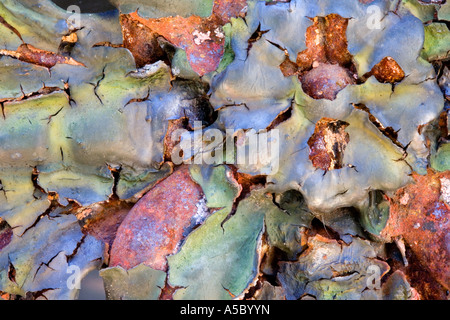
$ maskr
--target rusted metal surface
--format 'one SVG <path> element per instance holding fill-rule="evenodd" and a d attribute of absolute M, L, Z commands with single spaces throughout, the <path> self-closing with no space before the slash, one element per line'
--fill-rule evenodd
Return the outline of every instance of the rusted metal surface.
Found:
<path fill-rule="evenodd" d="M 405 73 L 395 60 L 391 57 L 385 57 L 378 63 L 374 66 L 369 74 L 374 76 L 379 82 L 386 83 L 386 82 L 391 83 L 395 83 L 401 81 L 405 77 Z"/>
<path fill-rule="evenodd" d="M 221 27 L 230 21 L 232 17 L 245 16 L 246 10 L 246 0 L 215 0 L 211 16 L 207 17 L 192 16 L 188 17 L 174 16 L 164 17 L 156 19 L 141 17 L 137 11 L 129 14 L 120 14 L 120 20 L 123 36 L 123 44 L 113 44 L 109 42 L 100 42 L 94 46 L 125 47 L 132 53 L 138 68 L 161 60 L 170 65 L 167 52 L 163 49 L 164 40 L 186 51 L 187 58 L 193 70 L 201 76 L 218 68 L 224 51 L 225 35 Z"/>
<path fill-rule="evenodd" d="M 144 25 L 136 21 L 127 14 L 120 14 L 120 23 L 122 28 L 123 40 L 123 46 L 131 52 L 136 62 L 136 67 L 140 68 L 147 64 L 151 64 L 161 60 L 168 63 L 168 59 L 166 54 L 161 47 L 158 41 L 159 34 L 153 31 Z"/>
<path fill-rule="evenodd" d="M 323 99 L 334 100 L 338 92 L 350 84 L 354 84 L 355 80 L 350 70 L 353 69 L 352 60 L 352 56 L 349 52 L 347 46 L 346 31 L 348 23 L 348 19 L 335 14 L 331 14 L 324 17 L 313 17 L 313 24 L 306 31 L 306 49 L 298 53 L 296 61 L 300 71 L 299 79 L 302 83 L 302 87 L 305 93 L 316 99 Z"/>
<path fill-rule="evenodd" d="M 413 174 L 415 183 L 399 189 L 391 201 L 390 216 L 386 226 L 381 234 L 385 238 L 393 240 L 401 236 L 412 251 L 423 266 L 427 268 L 438 282 L 448 290 L 450 286 L 450 226 L 449 222 L 450 214 L 448 192 L 450 185 L 450 172 L 435 173 L 430 169 L 425 176 Z"/>
<path fill-rule="evenodd" d="M 23 43 L 18 48 L 16 51 L 8 50 L 0 50 L 0 56 L 9 56 L 24 62 L 29 63 L 48 68 L 49 69 L 58 64 L 67 64 L 77 66 L 81 66 L 86 67 L 83 63 L 77 61 L 70 57 L 60 55 L 56 53 L 40 49 L 33 46 L 29 44 Z"/>
<path fill-rule="evenodd" d="M 187 166 L 181 166 L 174 173 L 151 189 L 131 210 L 119 228 L 111 249 L 110 266 L 122 266 L 126 270 L 143 263 L 155 269 L 166 271 L 167 267 L 166 256 L 176 253 L 181 242 L 188 233 L 209 214 L 201 187 L 192 180 Z"/>
<path fill-rule="evenodd" d="M 401 81 L 405 77 L 405 73 L 396 61 L 392 57 L 386 56 L 368 72 L 358 79 L 356 68 L 353 62 L 353 57 L 348 50 L 348 45 L 346 33 L 349 18 L 344 18 L 337 14 L 330 14 L 326 16 L 319 16 L 312 18 L 313 24 L 306 29 L 305 37 L 306 49 L 298 53 L 295 63 L 290 60 L 288 56 L 280 65 L 280 69 L 284 76 L 288 76 L 297 75 L 302 84 L 302 88 L 304 92 L 315 99 L 323 99 L 334 100 L 338 92 L 350 84 L 364 83 L 372 74 L 379 82 L 386 83 L 395 83 Z"/>
<path fill-rule="evenodd" d="M 282 73 L 285 77 L 291 76 L 297 74 L 299 71 L 299 66 L 295 63 L 290 60 L 288 56 L 287 56 L 284 61 L 280 64 L 280 69 Z"/>
<path fill-rule="evenodd" d="M 13 235 L 12 229 L 6 221 L 1 218 L 0 219 L 0 251 L 10 243 L 12 239 Z"/>
<path fill-rule="evenodd" d="M 349 124 L 343 121 L 327 118 L 322 118 L 317 123 L 313 134 L 308 141 L 310 149 L 309 157 L 312 162 L 314 167 L 327 171 L 342 168 L 343 164 L 344 151 L 349 141 L 349 134 L 345 132 L 345 129 Z"/>
<path fill-rule="evenodd" d="M 245 16 L 246 10 L 247 0 L 215 0 L 213 6 L 212 12 L 216 15 L 222 19 L 223 24 L 229 22 L 232 17 Z"/>
<path fill-rule="evenodd" d="M 225 1 L 215 0 L 212 15 L 205 18 L 197 16 L 192 16 L 185 18 L 180 16 L 159 18 L 160 19 L 146 19 L 135 12 L 128 15 L 129 19 L 146 27 L 151 33 L 155 33 L 162 36 L 173 45 L 186 51 L 187 58 L 193 70 L 201 76 L 216 69 L 219 65 L 221 59 L 224 52 L 225 36 L 222 26 L 229 21 L 231 17 L 241 16 L 245 15 L 245 9 L 246 1 L 241 0 L 237 1 L 223 0 Z"/>
<path fill-rule="evenodd" d="M 307 49 L 298 53 L 296 61 L 299 67 L 305 70 L 312 68 L 315 62 L 320 63 L 338 64 L 342 66 L 348 66 L 351 62 L 352 57 L 347 48 L 346 30 L 348 23 L 348 18 L 343 18 L 337 14 L 331 14 L 324 17 L 315 17 L 312 19 L 313 23 L 306 31 L 306 43 Z"/>
<path fill-rule="evenodd" d="M 348 23 L 348 19 L 342 17 L 337 14 L 331 14 L 323 17 L 319 16 L 312 18 L 313 24 L 306 29 L 305 37 L 306 49 L 298 53 L 295 63 L 290 60 L 288 56 L 279 66 L 284 76 L 288 76 L 297 75 L 302 84 L 304 92 L 315 99 L 323 99 L 334 100 L 338 92 L 350 84 L 356 84 L 355 67 L 352 62 L 352 56 L 348 50 L 347 45 L 346 31 Z"/>
<path fill-rule="evenodd" d="M 208 18 L 204 18 L 197 16 L 192 16 L 185 18 L 180 16 L 159 18 L 160 19 L 147 19 L 142 17 L 136 12 L 129 14 L 130 18 L 144 25 L 154 32 L 158 33 L 175 46 L 180 48 L 186 51 L 187 58 L 193 70 L 201 76 L 216 69 L 224 52 L 225 36 L 222 30 L 221 20 L 214 15 Z"/>

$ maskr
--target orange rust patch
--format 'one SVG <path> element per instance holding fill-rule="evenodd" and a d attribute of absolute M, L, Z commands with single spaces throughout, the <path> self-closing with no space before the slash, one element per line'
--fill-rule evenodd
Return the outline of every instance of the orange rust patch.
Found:
<path fill-rule="evenodd" d="M 188 166 L 181 166 L 172 174 L 154 187 L 136 203 L 118 229 L 116 237 L 112 245 L 110 259 L 110 266 L 121 266 L 127 270 L 143 263 L 155 269 L 166 271 L 167 267 L 166 256 L 177 252 L 179 245 L 186 235 L 196 224 L 194 216 L 205 213 L 206 207 L 203 201 L 204 197 L 201 187 L 191 179 Z"/>
<path fill-rule="evenodd" d="M 287 55 L 285 59 L 280 65 L 280 69 L 283 75 L 286 77 L 294 75 L 298 73 L 299 69 L 298 65 L 290 60 L 288 56 Z"/>
<path fill-rule="evenodd" d="M 391 199 L 390 216 L 385 228 L 380 234 L 387 239 L 393 239 L 401 236 L 405 241 L 422 265 L 427 267 L 435 279 L 448 290 L 450 286 L 450 227 L 449 223 L 450 211 L 449 206 L 444 200 L 442 181 L 450 178 L 450 172 L 437 173 L 429 169 L 427 175 L 423 176 L 413 173 L 414 183 L 398 190 L 394 197 Z"/>
<path fill-rule="evenodd" d="M 72 32 L 67 35 L 62 36 L 61 40 L 62 42 L 75 43 L 78 41 L 78 37 L 76 33 L 77 32 Z"/>
<path fill-rule="evenodd" d="M 349 18 L 344 18 L 337 14 L 330 14 L 324 17 L 320 16 L 312 18 L 313 24 L 306 29 L 305 36 L 305 43 L 307 48 L 297 54 L 296 62 L 291 62 L 288 56 L 280 65 L 280 69 L 284 76 L 288 76 L 297 75 L 299 80 L 302 84 L 303 91 L 314 99 L 323 99 L 334 100 L 338 92 L 350 84 L 360 83 L 366 81 L 370 76 L 374 75 L 379 82 L 386 83 L 395 83 L 401 81 L 405 77 L 405 73 L 395 60 L 391 57 L 385 57 L 360 79 L 357 77 L 356 66 L 353 61 L 353 57 L 348 50 L 348 44 L 346 36 L 346 32 Z"/>
<path fill-rule="evenodd" d="M 308 141 L 308 146 L 310 147 L 309 158 L 312 162 L 314 167 L 319 168 L 326 171 L 336 169 L 342 168 L 343 162 L 344 151 L 349 141 L 349 134 L 344 130 L 349 124 L 343 121 L 327 118 L 321 118 L 316 124 L 314 132 Z"/>
<path fill-rule="evenodd" d="M 443 111 L 442 111 L 439 117 L 439 124 L 438 122 L 439 129 L 441 133 L 441 137 L 446 139 L 449 137 L 448 124 L 448 112 L 449 111 L 445 110 Z"/>
<path fill-rule="evenodd" d="M 144 25 L 154 32 L 159 34 L 172 44 L 186 51 L 187 57 L 194 71 L 201 75 L 203 75 L 216 69 L 218 66 L 224 50 L 225 37 L 223 33 L 221 24 L 222 20 L 215 15 L 207 18 L 203 18 L 198 16 L 191 16 L 187 18 L 179 16 L 154 19 L 147 19 L 140 16 L 135 12 L 130 14 L 131 19 Z"/>
<path fill-rule="evenodd" d="M 266 181 L 266 176 L 260 175 L 252 175 L 240 172 L 238 172 L 238 168 L 233 165 L 229 165 L 233 173 L 233 178 L 238 185 L 240 189 L 238 193 L 238 197 L 247 196 L 253 190 L 260 188 L 265 185 Z"/>
<path fill-rule="evenodd" d="M 138 22 L 128 14 L 120 14 L 120 21 L 123 37 L 123 46 L 131 52 L 135 60 L 136 66 L 138 68 L 142 67 L 147 64 L 151 64 L 161 60 L 168 63 L 168 57 L 159 44 L 158 39 L 159 35 L 146 26 Z"/>
<path fill-rule="evenodd" d="M 216 15 L 222 19 L 222 24 L 226 24 L 233 17 L 239 17 L 237 16 L 244 17 L 245 15 L 245 8 L 247 4 L 247 0 L 215 0 L 213 6 L 212 12 Z"/>
<path fill-rule="evenodd" d="M 348 67 L 352 61 L 352 57 L 347 48 L 346 30 L 348 23 L 348 18 L 343 18 L 337 14 L 331 14 L 324 17 L 317 17 L 313 18 L 313 25 L 307 28 L 305 36 L 307 49 L 297 54 L 297 63 L 300 68 L 304 70 L 312 69 L 314 62 L 323 63 L 338 64 L 343 67 Z"/>
<path fill-rule="evenodd" d="M 355 67 L 352 61 L 353 57 L 348 50 L 347 46 L 346 31 L 348 23 L 348 19 L 342 17 L 337 14 L 331 14 L 324 17 L 319 16 L 312 19 L 313 24 L 307 28 L 305 35 L 306 49 L 298 53 L 295 63 L 290 60 L 288 56 L 280 65 L 280 69 L 284 76 L 288 76 L 297 75 L 299 80 L 302 84 L 304 92 L 315 99 L 323 99 L 334 100 L 338 92 L 350 84 L 355 84 Z"/>
<path fill-rule="evenodd" d="M 70 57 L 63 56 L 56 53 L 40 49 L 37 48 L 29 44 L 23 43 L 18 48 L 16 51 L 6 50 L 0 50 L 0 56 L 2 55 L 9 56 L 24 62 L 48 68 L 49 69 L 58 64 L 67 64 L 77 66 L 81 66 L 85 67 L 84 64 L 77 61 Z"/>
<path fill-rule="evenodd" d="M 352 62 L 353 57 L 348 50 L 347 45 L 346 32 L 348 24 L 348 18 L 343 18 L 336 14 L 331 14 L 325 17 L 326 23 L 326 32 L 325 36 L 326 42 L 326 49 L 327 61 L 332 64 L 338 64 L 344 67 L 348 67 Z"/>
<path fill-rule="evenodd" d="M 81 208 L 76 213 L 77 219 L 82 222 L 82 233 L 90 235 L 110 246 L 115 238 L 118 228 L 129 212 L 132 206 L 133 205 L 124 201 L 107 201 L 107 202 L 95 204 L 91 206 Z"/>
<path fill-rule="evenodd" d="M 420 298 L 424 300 L 447 300 L 446 290 L 443 286 L 439 284 L 429 271 L 426 265 L 423 265 L 408 246 L 406 249 L 406 258 L 408 262 L 408 266 L 405 266 L 401 259 L 387 259 L 393 271 L 400 270 L 405 274 L 408 281 L 420 295 Z M 394 246 L 393 246 L 389 246 L 391 251 Z"/>
<path fill-rule="evenodd" d="M 187 58 L 193 70 L 201 76 L 216 69 L 219 65 L 221 59 L 224 52 L 225 36 L 223 32 L 222 26 L 229 21 L 231 17 L 238 16 L 244 14 L 242 11 L 246 5 L 246 1 L 216 0 L 213 6 L 213 11 L 210 17 L 204 18 L 197 16 L 192 16 L 185 18 L 180 16 L 159 18 L 160 19 L 147 19 L 140 16 L 137 12 L 131 13 L 128 15 L 131 20 L 146 26 L 149 30 L 162 36 L 173 45 L 186 51 Z M 135 41 L 141 41 L 140 38 Z"/>
<path fill-rule="evenodd" d="M 395 60 L 391 57 L 385 57 L 377 64 L 371 69 L 370 75 L 373 75 L 379 82 L 384 83 L 395 83 L 401 81 L 405 77 L 405 73 Z"/>

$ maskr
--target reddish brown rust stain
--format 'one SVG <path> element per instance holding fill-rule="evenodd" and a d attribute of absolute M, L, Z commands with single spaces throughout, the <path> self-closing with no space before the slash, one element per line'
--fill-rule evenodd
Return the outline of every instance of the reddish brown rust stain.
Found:
<path fill-rule="evenodd" d="M 165 286 L 162 288 L 161 293 L 158 299 L 159 300 L 173 300 L 173 296 L 176 292 L 177 290 L 183 288 L 179 286 L 172 287 L 166 280 Z"/>
<path fill-rule="evenodd" d="M 312 162 L 314 167 L 327 171 L 342 168 L 344 164 L 343 163 L 344 151 L 349 141 L 349 134 L 344 130 L 349 124 L 346 122 L 339 120 L 327 118 L 321 118 L 316 124 L 314 132 L 307 142 L 310 149 L 309 158 Z"/>
<path fill-rule="evenodd" d="M 233 173 L 233 184 L 238 185 L 239 190 L 237 195 L 237 199 L 241 200 L 250 194 L 252 190 L 258 189 L 266 185 L 266 176 L 262 175 L 254 175 L 238 172 L 238 168 L 233 165 L 229 166 Z"/>
<path fill-rule="evenodd" d="M 287 55 L 285 59 L 279 66 L 282 73 L 285 77 L 291 76 L 297 74 L 299 71 L 299 66 L 295 63 L 290 60 L 288 56 Z"/>
<path fill-rule="evenodd" d="M 185 18 L 180 16 L 159 18 L 160 19 L 147 19 L 142 17 L 136 12 L 130 14 L 131 19 L 144 25 L 154 32 L 159 34 L 175 46 L 180 48 L 186 51 L 187 58 L 194 71 L 201 75 L 203 75 L 216 69 L 219 64 L 224 51 L 225 36 L 224 36 L 221 24 L 221 20 L 215 14 L 208 18 L 204 18 L 197 16 L 192 16 Z"/>
<path fill-rule="evenodd" d="M 414 183 L 398 190 L 395 195 L 391 200 L 390 215 L 389 219 L 385 228 L 380 235 L 387 239 L 394 239 L 397 237 L 403 237 L 407 245 L 412 251 L 422 265 L 429 269 L 433 277 L 443 286 L 448 290 L 450 286 L 450 226 L 449 224 L 450 212 L 449 204 L 444 201 L 445 192 L 441 184 L 446 179 L 450 179 L 450 171 L 437 173 L 429 169 L 427 175 L 413 174 Z"/>
<path fill-rule="evenodd" d="M 24 62 L 29 63 L 48 68 L 49 69 L 58 64 L 67 64 L 77 66 L 81 66 L 85 67 L 84 64 L 77 61 L 70 57 L 65 56 L 52 52 L 40 49 L 26 43 L 22 43 L 16 51 L 6 50 L 0 50 L 0 55 L 6 55 Z"/>
<path fill-rule="evenodd" d="M 269 131 L 275 128 L 282 123 L 287 120 L 292 116 L 292 106 L 289 106 L 288 108 L 280 112 L 277 116 L 266 128 L 267 131 Z"/>
<path fill-rule="evenodd" d="M 245 9 L 247 4 L 247 0 L 215 0 L 213 6 L 213 11 L 212 9 L 213 14 L 218 16 L 222 20 L 222 24 L 228 23 L 232 17 L 245 17 Z"/>
<path fill-rule="evenodd" d="M 315 61 L 318 63 L 320 62 L 325 63 L 327 62 L 326 51 L 326 19 L 323 17 L 315 17 L 313 20 L 313 25 L 307 28 L 305 35 L 306 39 L 305 41 L 307 49 L 303 50 L 304 51 L 298 53 L 297 57 L 296 62 L 300 69 L 306 71 L 312 68 L 312 66 Z"/>
<path fill-rule="evenodd" d="M 205 18 L 194 15 L 186 18 L 179 16 L 154 19 L 149 19 L 142 17 L 136 12 L 130 13 L 129 18 L 136 23 L 139 23 L 147 27 L 149 31 L 160 35 L 172 44 L 186 51 L 187 58 L 193 70 L 201 76 L 209 72 L 216 70 L 224 52 L 225 37 L 222 26 L 229 21 L 231 17 L 240 16 L 246 4 L 246 1 L 216 0 L 213 6 L 213 11 L 211 16 Z M 135 41 L 142 41 L 140 38 Z"/>
<path fill-rule="evenodd" d="M 12 241 L 13 233 L 12 229 L 8 223 L 4 220 L 1 217 L 0 220 L 0 251 L 5 247 Z"/>
<path fill-rule="evenodd" d="M 305 36 L 306 38 L 306 49 L 298 53 L 296 63 L 303 70 L 307 70 L 312 68 L 314 63 L 323 63 L 338 64 L 343 67 L 347 67 L 352 61 L 352 57 L 347 48 L 346 31 L 349 19 L 343 18 L 337 14 L 331 14 L 324 17 L 316 17 L 312 18 L 313 24 L 307 28 Z"/>
<path fill-rule="evenodd" d="M 392 252 L 398 252 L 398 248 L 393 244 L 389 244 L 388 246 L 389 257 L 387 261 L 392 269 L 392 272 L 399 270 L 403 271 L 410 285 L 416 289 L 422 300 L 447 300 L 446 289 L 440 284 L 439 284 L 430 272 L 426 265 L 422 265 L 422 264 L 412 250 L 407 246 L 406 249 L 406 258 L 408 262 L 408 266 L 405 266 L 401 258 Z"/>
<path fill-rule="evenodd" d="M 151 29 L 135 20 L 128 14 L 120 14 L 120 23 L 122 28 L 123 40 L 123 46 L 131 52 L 135 60 L 136 66 L 138 68 L 145 66 L 147 64 L 151 64 L 161 60 L 168 64 L 169 62 L 167 55 L 161 47 L 158 41 L 159 34 L 151 30 Z"/>
<path fill-rule="evenodd" d="M 448 110 L 443 110 L 445 111 L 442 111 L 439 117 L 439 121 L 438 126 L 441 133 L 441 137 L 445 139 L 447 139 L 449 138 L 448 121 Z"/>
<path fill-rule="evenodd" d="M 302 84 L 304 92 L 315 99 L 323 99 L 334 100 L 338 92 L 350 84 L 354 84 L 356 79 L 356 69 L 352 61 L 353 57 L 348 50 L 347 46 L 346 31 L 349 19 L 341 17 L 337 14 L 331 14 L 324 17 L 319 16 L 312 19 L 313 24 L 307 28 L 305 35 L 306 49 L 298 53 L 295 63 L 290 60 L 288 55 L 280 65 L 280 69 L 284 76 L 288 76 L 297 75 L 299 80 Z"/>
<path fill-rule="evenodd" d="M 348 50 L 347 45 L 346 32 L 348 24 L 348 18 L 343 18 L 336 14 L 331 14 L 325 17 L 326 29 L 325 37 L 326 45 L 326 55 L 328 63 L 334 64 L 338 64 L 343 67 L 348 67 L 352 62 L 353 57 Z"/>
<path fill-rule="evenodd" d="M 143 263 L 155 269 L 166 271 L 167 267 L 166 256 L 176 253 L 186 231 L 193 226 L 192 218 L 201 210 L 206 210 L 202 205 L 203 193 L 201 187 L 191 179 L 188 166 L 183 165 L 172 174 L 154 187 L 136 203 L 120 226 L 111 249 L 110 266 L 121 266 L 127 270 Z"/>
<path fill-rule="evenodd" d="M 111 246 L 116 235 L 117 230 L 131 209 L 132 204 L 124 201 L 113 200 L 87 207 L 80 208 L 76 214 L 77 218 L 81 221 L 82 227 L 82 233 L 90 235 L 110 246 Z"/>
<path fill-rule="evenodd" d="M 152 64 L 160 60 L 164 62 L 168 65 L 170 65 L 170 61 L 168 55 L 163 48 L 164 38 L 146 26 L 132 18 L 130 14 L 120 14 L 120 22 L 122 31 L 123 43 L 121 44 L 113 44 L 110 42 L 101 42 L 94 44 L 94 47 L 104 46 L 116 48 L 125 48 L 129 50 L 133 56 L 137 68 L 140 68 L 148 64 Z"/>
<path fill-rule="evenodd" d="M 395 83 L 404 79 L 405 75 L 402 69 L 392 57 L 385 57 L 360 79 L 358 79 L 356 67 L 353 61 L 353 57 L 348 50 L 348 45 L 346 34 L 349 18 L 344 18 L 337 14 L 330 14 L 326 16 L 318 16 L 311 19 L 313 23 L 306 29 L 305 38 L 306 49 L 298 53 L 296 59 L 295 63 L 290 60 L 289 55 L 280 65 L 280 69 L 284 76 L 290 76 L 297 75 L 299 80 L 302 84 L 303 91 L 314 99 L 323 99 L 334 100 L 338 92 L 350 84 L 362 83 L 368 79 L 372 74 L 379 82 L 386 83 Z"/>
<path fill-rule="evenodd" d="M 391 57 L 384 57 L 379 63 L 374 66 L 369 74 L 374 76 L 379 82 L 384 83 L 393 83 L 400 82 L 405 77 L 405 73 L 395 60 Z"/>

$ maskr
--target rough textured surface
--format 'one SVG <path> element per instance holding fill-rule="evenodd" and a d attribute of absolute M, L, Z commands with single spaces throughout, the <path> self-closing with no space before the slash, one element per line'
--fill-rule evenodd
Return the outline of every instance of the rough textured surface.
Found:
<path fill-rule="evenodd" d="M 73 282 L 72 272 L 68 272 L 70 266 L 75 266 L 80 272 L 80 276 L 84 276 L 89 271 L 100 266 L 100 259 L 104 253 L 102 243 L 90 236 L 83 235 L 75 217 L 71 215 L 63 214 L 57 210 L 37 220 L 35 227 L 25 229 L 15 228 L 12 240 L 8 247 L 8 251 L 0 250 L 0 281 L 1 291 L 26 297 L 27 292 L 31 293 L 43 290 L 47 291 L 45 295 L 47 299 L 75 299 L 79 291 L 74 287 L 66 285 Z M 10 268 L 14 268 L 14 276 L 11 277 Z M 20 221 L 14 221 L 20 225 Z M 30 247 L 30 243 L 35 244 Z"/>
<path fill-rule="evenodd" d="M 317 66 L 305 74 L 301 79 L 303 91 L 307 94 L 315 99 L 322 99 L 335 100 L 337 93 L 350 84 L 354 84 L 354 79 L 349 75 L 347 70 L 337 65 L 319 63 Z"/>
<path fill-rule="evenodd" d="M 281 262 L 278 278 L 285 288 L 287 299 L 298 299 L 305 295 L 311 295 L 319 299 L 372 299 L 380 294 L 380 287 L 370 287 L 371 268 L 378 270 L 381 278 L 388 272 L 389 266 L 384 262 L 376 259 L 376 253 L 369 243 L 356 238 L 350 245 L 343 244 L 333 240 L 317 235 L 308 240 L 308 249 L 304 251 L 296 262 Z"/>
<path fill-rule="evenodd" d="M 327 118 L 323 118 L 317 122 L 315 128 L 313 135 L 308 140 L 308 145 L 310 149 L 309 157 L 312 162 L 314 167 L 319 168 L 326 171 L 343 168 L 343 161 L 345 148 L 349 141 L 349 135 L 345 131 L 345 129 L 349 124 L 343 121 Z"/>
<path fill-rule="evenodd" d="M 132 206 L 131 204 L 123 202 L 112 201 L 107 203 L 99 203 L 86 207 L 80 208 L 76 214 L 77 218 L 81 223 L 83 233 L 88 234 L 99 240 L 103 241 L 106 245 L 111 246 L 116 236 L 117 230 L 129 212 Z"/>
<path fill-rule="evenodd" d="M 203 18 L 195 15 L 186 18 L 179 16 L 156 19 L 145 19 L 135 12 L 128 15 L 135 23 L 139 23 L 148 27 L 150 32 L 158 34 L 162 36 L 174 45 L 186 51 L 187 58 L 193 70 L 201 76 L 217 69 L 224 53 L 225 37 L 222 26 L 229 21 L 231 17 L 238 16 L 245 5 L 246 1 L 229 2 L 223 1 L 215 1 L 211 16 L 207 18 Z"/>
<path fill-rule="evenodd" d="M 390 4 L 384 0 L 366 4 L 356 1 L 349 1 L 339 7 L 333 1 L 326 1 L 317 6 L 312 2 L 291 1 L 274 5 L 266 5 L 259 2 L 249 4 L 245 25 L 238 19 L 232 21 L 232 46 L 235 52 L 235 59 L 226 70 L 212 79 L 212 91 L 211 102 L 218 112 L 218 122 L 226 127 L 261 130 L 269 127 L 278 114 L 291 106 L 294 97 L 293 116 L 276 127 L 280 132 L 280 167 L 278 172 L 268 177 L 274 190 L 282 192 L 294 188 L 304 193 L 310 206 L 321 212 L 340 206 L 356 206 L 368 196 L 367 190 L 378 190 L 392 191 L 408 182 L 407 174 L 413 170 L 422 173 L 427 169 L 427 158 L 423 135 L 416 129 L 437 117 L 443 107 L 442 95 L 436 83 L 434 70 L 429 63 L 420 58 L 424 35 L 422 22 L 402 7 L 397 14 L 390 12 Z M 334 173 L 329 172 L 323 177 L 304 161 L 308 160 L 307 143 L 315 124 L 323 117 L 344 121 L 350 124 L 346 129 L 350 139 L 344 154 L 344 163 L 352 166 L 342 168 Z M 350 77 L 337 86 L 340 90 L 331 90 L 330 98 L 338 92 L 334 100 L 314 99 L 302 89 L 305 85 L 296 78 L 303 72 L 304 77 L 320 68 L 321 63 L 331 61 L 340 65 Z M 371 21 L 375 24 L 380 23 L 380 28 L 372 28 L 366 16 L 369 5 L 375 5 L 386 14 L 384 19 Z M 253 175 L 263 171 L 245 164 L 238 167 L 242 171 Z M 257 29 L 266 31 L 249 47 L 247 42 Z M 336 39 L 326 39 L 328 27 L 337 35 Z M 366 105 L 368 112 L 364 114 L 356 111 L 358 105 Z M 386 136 L 387 128 L 396 134 L 396 141 L 390 141 L 393 136 Z M 296 57 L 297 69 L 285 56 Z M 384 154 L 376 155 L 370 150 L 386 150 Z M 349 84 L 355 80 L 353 76 L 361 79 L 362 83 Z M 322 190 L 335 190 L 334 194 L 326 195 Z M 323 77 L 323 83 L 328 84 L 328 77 Z M 408 145 L 407 155 L 401 150 Z M 320 17 L 311 21 L 308 17 Z M 284 77 L 283 72 L 293 76 Z M 388 70 L 391 78 L 386 76 Z"/>
<path fill-rule="evenodd" d="M 392 200 L 389 220 L 381 235 L 389 238 L 402 237 L 423 265 L 427 267 L 438 281 L 448 290 L 450 286 L 450 273 L 449 222 L 450 214 L 448 193 L 450 173 L 447 171 L 443 173 L 436 173 L 430 170 L 426 176 L 414 175 L 415 183 L 408 186 L 397 191 L 395 196 Z"/>
<path fill-rule="evenodd" d="M 5 299 L 74 299 L 80 293 L 73 285 L 82 280 L 81 297 L 89 296 L 88 279 L 104 282 L 103 299 L 120 299 L 446 299 L 448 295 L 448 206 L 450 202 L 450 178 L 448 174 L 448 29 L 449 5 L 416 0 L 276 1 L 238 0 L 111 0 L 116 9 L 98 13 L 98 3 L 83 3 L 79 21 L 51 1 L 5 0 L 0 3 L 0 221 L 0 298 Z M 178 165 L 171 157 L 179 142 L 195 144 L 182 152 L 184 164 Z M 242 147 L 256 162 L 233 155 L 233 147 Z M 183 136 L 171 135 L 182 128 Z M 260 143 L 255 154 L 255 138 Z"/>
<path fill-rule="evenodd" d="M 161 60 L 168 62 L 168 59 L 166 54 L 161 47 L 158 41 L 159 34 L 154 32 L 150 29 L 132 19 L 131 15 L 125 14 L 120 14 L 120 20 L 124 42 L 123 43 L 123 47 L 129 50 L 133 55 L 137 68 L 141 68 L 147 64 L 151 64 Z"/>
<path fill-rule="evenodd" d="M 395 60 L 390 57 L 385 57 L 377 64 L 373 67 L 370 73 L 380 82 L 385 83 L 383 82 L 394 83 L 399 82 L 404 79 L 405 75 L 404 71 L 401 68 Z"/>
<path fill-rule="evenodd" d="M 235 214 L 224 223 L 230 209 L 225 208 L 215 213 L 206 220 L 204 225 L 190 234 L 180 251 L 175 255 L 168 257 L 169 267 L 169 281 L 171 285 L 183 287 L 176 291 L 174 295 L 174 299 L 230 299 L 242 294 L 256 278 L 258 273 L 258 266 L 261 258 L 260 243 L 263 230 L 263 219 L 265 211 L 277 209 L 267 205 L 271 202 L 260 192 L 255 192 L 248 198 L 240 202 Z M 184 268 L 187 264 L 190 268 Z"/>
<path fill-rule="evenodd" d="M 120 226 L 111 249 L 110 266 L 121 266 L 126 269 L 130 269 L 142 263 L 157 270 L 167 271 L 166 256 L 177 252 L 181 242 L 194 226 L 200 223 L 210 214 L 206 206 L 202 189 L 190 177 L 188 166 L 180 168 L 167 178 L 158 184 L 136 203 Z"/>

